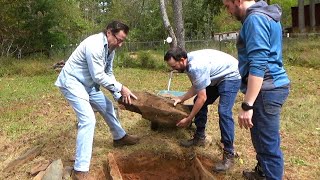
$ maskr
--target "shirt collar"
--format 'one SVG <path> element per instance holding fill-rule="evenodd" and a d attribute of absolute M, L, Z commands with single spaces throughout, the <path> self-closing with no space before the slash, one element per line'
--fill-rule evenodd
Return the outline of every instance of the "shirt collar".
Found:
<path fill-rule="evenodd" d="M 103 32 L 101 32 L 101 34 L 103 37 L 103 42 L 104 46 L 108 45 L 107 37 L 105 33 Z"/>

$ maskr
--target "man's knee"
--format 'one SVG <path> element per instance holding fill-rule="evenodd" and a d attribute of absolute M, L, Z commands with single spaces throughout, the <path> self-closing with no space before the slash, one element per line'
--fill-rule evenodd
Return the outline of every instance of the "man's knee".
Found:
<path fill-rule="evenodd" d="M 94 127 L 96 123 L 95 115 L 93 113 L 92 115 L 88 116 L 90 115 L 86 115 L 79 117 L 78 118 L 78 126 L 79 128 L 84 127 L 92 127 L 92 126 Z"/>

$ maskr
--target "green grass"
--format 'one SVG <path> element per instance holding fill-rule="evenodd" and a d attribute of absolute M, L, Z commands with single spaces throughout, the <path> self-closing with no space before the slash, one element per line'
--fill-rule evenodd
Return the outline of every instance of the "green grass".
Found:
<path fill-rule="evenodd" d="M 288 38 L 284 39 L 283 53 L 283 57 L 286 63 L 293 65 L 305 67 L 315 68 L 319 69 L 320 67 L 320 63 L 319 59 L 320 53 L 320 37 L 318 36 L 313 36 L 311 37 L 306 37 L 308 38 L 302 37 Z"/>
<path fill-rule="evenodd" d="M 25 76 L 17 76 L 17 75 L 10 77 L 4 78 L 0 78 L 0 89 L 1 93 L 0 106 L 5 106 L 9 105 L 8 102 L 19 102 L 21 103 L 31 101 L 51 92 L 55 88 L 53 83 L 52 82 L 56 79 L 57 75 L 58 74 L 51 74 L 31 77 Z"/>
<path fill-rule="evenodd" d="M 21 59 L 7 58 L 3 57 L 1 58 L 0 59 L 0 77 L 17 75 L 22 76 L 34 76 L 51 74 L 54 72 L 52 68 L 55 62 L 51 59 L 41 58 L 35 58 Z"/>

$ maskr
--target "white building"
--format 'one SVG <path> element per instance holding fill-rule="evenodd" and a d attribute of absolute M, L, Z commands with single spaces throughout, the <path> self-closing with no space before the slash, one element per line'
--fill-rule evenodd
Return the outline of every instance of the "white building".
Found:
<path fill-rule="evenodd" d="M 216 33 L 214 35 L 214 40 L 217 41 L 232 40 L 236 40 L 239 35 L 239 32 L 234 31 L 236 32 L 232 32 Z"/>

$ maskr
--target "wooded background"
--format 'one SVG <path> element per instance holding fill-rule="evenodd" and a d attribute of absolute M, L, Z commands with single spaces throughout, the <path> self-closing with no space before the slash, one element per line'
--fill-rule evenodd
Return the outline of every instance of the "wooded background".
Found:
<path fill-rule="evenodd" d="M 51 48 L 62 48 L 70 46 L 75 46 L 85 38 L 91 34 L 101 31 L 109 21 L 116 19 L 120 20 L 128 24 L 131 29 L 128 38 L 127 42 L 145 41 L 163 41 L 169 35 L 163 24 L 163 15 L 160 10 L 160 1 L 165 2 L 165 9 L 172 27 L 176 31 L 176 35 L 181 38 L 177 32 L 178 22 L 175 18 L 175 12 L 179 10 L 182 22 L 184 35 L 184 40 L 198 40 L 211 39 L 214 33 L 233 31 L 238 31 L 240 27 L 240 23 L 234 20 L 225 10 L 220 0 L 114 0 L 0 0 L 0 8 L 1 12 L 0 23 L 0 56 L 24 57 L 39 52 L 49 55 Z M 298 5 L 298 2 L 307 3 L 302 0 L 269 0 L 272 4 L 277 3 L 283 8 L 283 27 L 291 27 L 291 16 L 290 7 Z"/>

